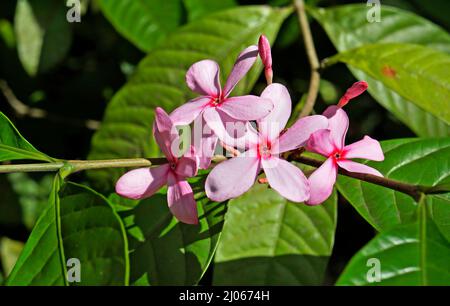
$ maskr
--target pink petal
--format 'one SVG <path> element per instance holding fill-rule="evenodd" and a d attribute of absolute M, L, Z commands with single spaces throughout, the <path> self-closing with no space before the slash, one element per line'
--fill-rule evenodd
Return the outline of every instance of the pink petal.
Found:
<path fill-rule="evenodd" d="M 167 159 L 171 161 L 180 154 L 179 145 L 180 141 L 179 140 L 178 132 L 171 119 L 165 111 L 162 108 L 158 107 L 155 110 L 155 123 L 154 134 L 156 141 L 163 152 Z"/>
<path fill-rule="evenodd" d="M 266 87 L 266 88 L 261 95 L 262 98 L 268 99 L 272 101 L 274 106 L 272 110 L 269 115 L 258 121 L 258 127 L 261 135 L 268 138 L 268 140 L 272 140 L 277 138 L 286 125 L 291 114 L 291 99 L 288 91 L 285 86 L 275 83 Z"/>
<path fill-rule="evenodd" d="M 375 175 L 378 176 L 383 177 L 383 175 L 377 170 L 373 168 L 366 165 L 355 162 L 348 160 L 340 160 L 337 162 L 340 167 L 350 172 L 362 173 Z"/>
<path fill-rule="evenodd" d="M 317 170 L 313 172 L 309 178 L 308 178 L 310 186 L 310 197 L 306 204 L 311 205 L 317 205 L 322 203 L 331 195 L 336 178 L 337 174 L 337 168 L 332 158 L 328 158 Z"/>
<path fill-rule="evenodd" d="M 301 146 L 304 146 L 312 134 L 319 130 L 328 128 L 328 120 L 326 117 L 319 115 L 314 115 L 301 118 L 291 127 L 283 134 L 279 137 L 279 141 L 277 150 L 271 150 L 275 153 L 280 153 L 285 152 L 296 149 Z"/>
<path fill-rule="evenodd" d="M 198 158 L 195 156 L 190 157 L 182 156 L 178 161 L 176 166 L 175 171 L 180 178 L 185 178 L 192 177 L 197 175 L 198 165 Z"/>
<path fill-rule="evenodd" d="M 258 55 L 258 46 L 250 46 L 240 53 L 228 78 L 226 84 L 224 88 L 224 97 L 228 97 L 231 92 L 239 81 L 243 78 L 253 65 Z"/>
<path fill-rule="evenodd" d="M 205 190 L 208 197 L 209 198 L 214 201 L 220 202 L 240 196 L 248 190 L 253 185 L 260 170 L 260 162 L 257 157 L 253 157 L 248 151 L 243 154 L 249 154 L 249 156 L 240 156 L 232 158 L 217 165 L 210 173 L 207 178 L 205 186 Z"/>
<path fill-rule="evenodd" d="M 365 91 L 366 91 L 368 87 L 368 83 L 364 81 L 360 81 L 355 83 L 348 89 L 344 95 L 340 100 L 338 104 L 338 107 L 343 107 L 352 99 L 360 95 Z"/>
<path fill-rule="evenodd" d="M 271 157 L 266 159 L 261 159 L 262 165 L 270 186 L 274 189 L 281 195 L 287 199 L 294 202 L 303 202 L 309 198 L 309 184 L 307 179 L 300 169 L 292 164 L 282 159 L 275 157 Z"/>
<path fill-rule="evenodd" d="M 199 159 L 199 169 L 206 169 L 209 167 L 217 145 L 218 138 L 211 129 L 207 125 L 204 119 L 200 115 L 194 122 L 194 129 L 192 135 L 192 143 L 195 149 L 196 154 Z"/>
<path fill-rule="evenodd" d="M 174 125 L 188 125 L 194 121 L 200 114 L 203 110 L 208 105 L 211 100 L 211 97 L 201 96 L 182 105 L 175 109 L 170 115 L 170 117 Z"/>
<path fill-rule="evenodd" d="M 222 111 L 226 113 L 231 117 L 238 120 L 246 120 L 248 121 L 260 119 L 266 116 L 271 112 L 274 107 L 272 101 L 267 99 L 263 99 L 259 97 L 250 95 L 245 95 L 247 96 L 242 96 L 227 98 L 219 107 Z"/>
<path fill-rule="evenodd" d="M 342 150 L 345 143 L 345 139 L 349 124 L 349 120 L 347 115 L 345 111 L 341 109 L 337 109 L 335 114 L 329 120 L 329 127 L 331 140 L 337 149 Z"/>
<path fill-rule="evenodd" d="M 376 161 L 380 161 L 384 160 L 384 155 L 379 142 L 376 140 L 368 136 L 363 136 L 365 137 L 361 140 L 345 147 L 344 149 L 345 153 L 345 158 L 362 158 Z"/>
<path fill-rule="evenodd" d="M 157 167 L 149 168 L 142 168 L 129 171 L 119 178 L 115 187 L 116 193 L 124 197 L 132 199 L 140 199 L 150 197 L 162 187 L 166 184 L 169 169 L 169 165 L 165 164 Z"/>
<path fill-rule="evenodd" d="M 220 97 L 221 93 L 220 78 L 219 80 L 220 70 L 219 65 L 215 61 L 209 60 L 203 60 L 193 64 L 187 72 L 186 77 L 186 82 L 189 88 L 193 91 L 205 96 Z"/>
<path fill-rule="evenodd" d="M 328 118 L 330 118 L 335 115 L 337 110 L 341 108 L 335 105 L 332 105 L 328 107 L 322 114 L 324 116 Z"/>
<path fill-rule="evenodd" d="M 221 140 L 225 140 L 226 138 L 226 131 L 222 118 L 219 113 L 216 107 L 206 108 L 203 114 L 204 119 L 207 124 L 211 129 Z"/>
<path fill-rule="evenodd" d="M 331 142 L 330 136 L 331 132 L 328 130 L 319 130 L 311 135 L 308 141 L 307 145 L 307 149 L 313 152 L 315 152 L 327 157 L 333 153 L 335 149 L 334 145 Z"/>
<path fill-rule="evenodd" d="M 168 176 L 168 187 L 167 196 L 169 208 L 173 215 L 180 221 L 184 223 L 191 224 L 198 224 L 198 218 L 197 205 L 193 193 L 192 189 L 187 181 L 183 180 L 179 180 L 176 176 L 170 173 Z"/>
<path fill-rule="evenodd" d="M 222 108 L 217 108 L 217 110 L 222 122 L 225 126 L 225 131 L 224 135 L 221 135 L 221 141 L 228 146 L 235 147 L 242 149 L 246 148 L 247 141 L 250 136 L 255 136 L 249 134 L 249 128 L 251 128 L 250 122 L 236 119 L 232 117 L 226 113 L 222 111 Z"/>

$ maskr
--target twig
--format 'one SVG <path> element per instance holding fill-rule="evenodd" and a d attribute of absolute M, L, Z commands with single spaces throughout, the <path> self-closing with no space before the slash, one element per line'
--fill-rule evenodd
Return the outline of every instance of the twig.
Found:
<path fill-rule="evenodd" d="M 306 101 L 304 107 L 300 113 L 299 118 L 305 117 L 311 113 L 314 107 L 318 94 L 320 82 L 320 72 L 319 74 L 320 65 L 314 44 L 311 32 L 305 10 L 304 0 L 294 0 L 294 5 L 296 9 L 304 42 L 311 70 L 310 83 L 309 87 Z"/>
<path fill-rule="evenodd" d="M 5 97 L 7 102 L 13 109 L 17 116 L 21 117 L 25 117 L 25 116 L 38 119 L 46 119 L 50 120 L 54 122 L 72 125 L 77 127 L 82 126 L 91 130 L 97 130 L 100 126 L 100 122 L 95 120 L 87 119 L 88 120 L 70 118 L 50 113 L 45 110 L 38 108 L 30 107 L 18 99 L 12 90 L 8 85 L 6 81 L 0 79 L 0 89 Z"/>

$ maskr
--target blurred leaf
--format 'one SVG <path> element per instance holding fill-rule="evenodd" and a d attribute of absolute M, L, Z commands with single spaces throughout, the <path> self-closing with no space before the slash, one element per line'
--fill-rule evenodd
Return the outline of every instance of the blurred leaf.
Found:
<path fill-rule="evenodd" d="M 364 4 L 338 6 L 327 9 L 311 9 L 311 13 L 324 28 L 337 49 L 341 52 L 370 43 L 385 43 L 392 42 L 420 44 L 449 53 L 450 49 L 450 35 L 444 30 L 423 18 L 411 13 L 385 5 L 381 6 L 382 23 L 369 23 L 366 18 L 368 7 Z M 352 72 L 357 79 L 369 82 L 369 92 L 379 103 L 391 112 L 401 121 L 414 131 L 417 135 L 429 137 L 436 136 L 450 136 L 450 126 L 437 117 L 417 106 L 377 80 L 357 69 L 351 68 Z"/>
<path fill-rule="evenodd" d="M 313 206 L 289 202 L 265 184 L 256 184 L 252 189 L 240 197 L 229 201 L 224 228 L 215 259 L 214 278 L 214 285 L 322 285 L 325 271 L 333 247 L 337 213 L 337 197 L 335 192 L 323 205 Z"/>
<path fill-rule="evenodd" d="M 15 37 L 13 28 L 11 24 L 8 20 L 4 19 L 0 19 L 0 36 L 3 40 L 8 48 L 14 48 L 16 43 L 15 41 Z"/>
<path fill-rule="evenodd" d="M 128 251 L 125 230 L 118 216 L 104 197 L 87 187 L 71 183 L 64 184 L 60 191 L 60 180 L 58 176 L 54 179 L 54 184 L 48 206 L 41 216 L 31 234 L 10 276 L 7 280 L 7 285 L 67 285 L 66 275 L 67 271 L 66 260 L 73 258 L 79 259 L 81 264 L 81 282 L 72 285 L 128 285 L 129 272 Z"/>
<path fill-rule="evenodd" d="M 237 56 L 244 48 L 257 43 L 260 33 L 265 33 L 270 41 L 274 40 L 280 25 L 291 11 L 290 9 L 275 9 L 265 6 L 250 6 L 232 9 L 213 14 L 203 19 L 193 22 L 177 31 L 160 46 L 151 52 L 139 65 L 133 77 L 114 97 L 108 106 L 101 127 L 93 137 L 91 151 L 89 155 L 89 159 L 99 159 L 125 157 L 149 157 L 159 155 L 159 150 L 154 144 L 152 133 L 153 110 L 157 106 L 163 107 L 168 113 L 194 96 L 190 89 L 185 85 L 185 74 L 190 65 L 197 61 L 210 58 L 216 60 L 221 67 L 221 79 L 225 80 L 233 65 Z M 89 175 L 95 185 L 102 190 L 110 190 L 123 170 L 113 170 L 109 170 L 90 172 Z M 234 95 L 249 93 L 260 73 L 262 65 L 260 60 L 255 65 L 245 78 L 240 81 L 233 92 Z"/>
<path fill-rule="evenodd" d="M 115 29 L 142 51 L 148 52 L 155 46 L 169 33 L 176 29 L 180 24 L 182 16 L 182 5 L 181 0 L 166 0 L 162 1 L 156 0 L 100 0 L 100 7 L 103 13 L 113 25 Z"/>
<path fill-rule="evenodd" d="M 16 35 L 19 57 L 25 70 L 29 75 L 33 76 L 40 72 L 44 72 L 51 68 L 62 60 L 68 52 L 71 44 L 72 34 L 70 24 L 66 19 L 66 8 L 63 1 L 53 0 L 18 0 L 15 14 L 14 25 Z"/>
<path fill-rule="evenodd" d="M 296 41 L 301 37 L 301 34 L 298 22 L 297 16 L 293 15 L 291 15 L 286 21 L 280 31 L 279 37 L 277 37 L 277 46 L 278 46 L 282 48 L 286 48 L 293 44 Z"/>
<path fill-rule="evenodd" d="M 386 232 L 379 234 L 354 256 L 338 280 L 337 285 L 396 285 L 407 286 L 430 285 L 448 285 L 450 280 L 450 243 L 440 233 L 431 219 L 421 216 L 418 222 L 405 225 L 400 225 Z M 373 260 L 377 260 L 381 271 L 380 282 L 370 282 L 368 278 Z"/>
<path fill-rule="evenodd" d="M 16 193 L 12 189 L 11 185 L 7 179 L 6 175 L 0 175 L 0 192 L 1 196 L 0 207 L 0 225 L 8 227 L 16 226 L 20 226 L 22 223 L 22 216 L 21 207 L 17 198 Z"/>
<path fill-rule="evenodd" d="M 450 151 L 450 138 L 442 139 L 404 139 L 385 141 L 381 143 L 386 159 L 382 162 L 367 162 L 368 165 L 379 170 L 385 177 L 416 185 L 433 186 L 450 182 L 450 165 L 449 161 Z M 376 185 L 343 176 L 339 176 L 337 183 L 338 190 L 373 227 L 382 232 L 388 230 L 396 225 L 412 222 L 416 219 L 417 204 L 412 198 L 402 193 Z M 427 199 L 429 207 L 432 212 L 432 217 L 444 236 L 450 239 L 450 194 L 428 195 Z"/>
<path fill-rule="evenodd" d="M 7 177 L 12 187 L 16 194 L 21 207 L 23 224 L 30 230 L 33 228 L 38 218 L 47 205 L 49 195 L 52 188 L 52 175 L 46 175 L 39 181 L 34 180 L 27 173 L 12 173 L 7 175 Z"/>
<path fill-rule="evenodd" d="M 188 20 L 191 21 L 195 20 L 206 15 L 208 15 L 216 11 L 218 11 L 236 6 L 237 4 L 236 0 L 222 0 L 218 1 L 204 0 L 182 0 L 188 12 Z"/>
<path fill-rule="evenodd" d="M 322 98 L 326 104 L 336 104 L 338 101 L 340 97 L 339 89 L 331 82 L 324 79 L 321 79 L 320 83 L 319 92 Z"/>
<path fill-rule="evenodd" d="M 22 242 L 9 239 L 9 238 L 4 237 L 0 239 L 0 257 L 2 264 L 3 270 L 6 277 L 10 274 L 22 250 L 24 245 Z"/>
<path fill-rule="evenodd" d="M 166 190 L 162 191 L 148 199 L 138 202 L 133 209 L 121 212 L 128 231 L 130 246 L 130 263 L 131 269 L 130 284 L 141 285 L 196 285 L 201 278 L 212 260 L 222 228 L 226 207 L 224 203 L 214 203 L 207 198 L 203 190 L 205 174 L 189 180 L 196 198 L 199 216 L 199 225 L 189 225 L 178 222 L 172 215 L 168 208 Z"/>
<path fill-rule="evenodd" d="M 448 98 L 450 95 L 450 76 L 448 72 L 450 69 L 450 55 L 422 46 L 411 44 L 378 44 L 368 45 L 339 54 L 331 59 L 330 61 L 338 60 L 365 72 L 373 78 L 379 80 L 387 87 L 393 90 L 421 108 L 441 119 L 450 125 L 450 110 L 448 102 Z"/>
<path fill-rule="evenodd" d="M 0 112 L 0 161 L 6 161 L 24 159 L 36 160 L 49 161 L 53 161 L 53 159 L 35 149 L 30 143 L 25 140 L 12 123 L 4 114 Z"/>

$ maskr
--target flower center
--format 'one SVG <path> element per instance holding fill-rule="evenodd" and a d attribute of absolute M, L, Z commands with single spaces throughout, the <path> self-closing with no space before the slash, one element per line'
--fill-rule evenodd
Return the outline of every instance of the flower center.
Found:
<path fill-rule="evenodd" d="M 170 162 L 169 165 L 172 170 L 175 170 L 176 166 L 176 163 L 174 162 Z"/>
<path fill-rule="evenodd" d="M 216 107 L 220 105 L 223 101 L 223 99 L 219 97 L 214 97 L 216 98 L 211 98 L 210 103 L 211 106 Z"/>
<path fill-rule="evenodd" d="M 336 150 L 333 154 L 332 152 L 332 156 L 336 162 L 337 161 L 338 161 L 344 158 L 344 152 L 342 151 L 338 151 Z"/>
<path fill-rule="evenodd" d="M 267 142 L 262 143 L 258 144 L 258 152 L 259 156 L 263 158 L 267 158 L 271 156 L 271 144 Z"/>

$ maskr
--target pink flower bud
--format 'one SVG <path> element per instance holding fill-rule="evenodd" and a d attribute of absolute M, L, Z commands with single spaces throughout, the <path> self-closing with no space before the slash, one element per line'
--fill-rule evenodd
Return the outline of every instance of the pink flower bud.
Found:
<path fill-rule="evenodd" d="M 259 39 L 258 47 L 259 51 L 259 54 L 265 67 L 265 76 L 268 84 L 272 83 L 273 76 L 272 65 L 272 60 L 271 49 L 270 44 L 267 38 L 263 35 L 261 35 Z"/>
<path fill-rule="evenodd" d="M 348 89 L 347 89 L 346 93 L 343 95 L 338 104 L 338 107 L 343 107 L 352 99 L 360 95 L 367 90 L 368 86 L 367 82 L 363 81 L 360 81 L 355 83 Z"/>

